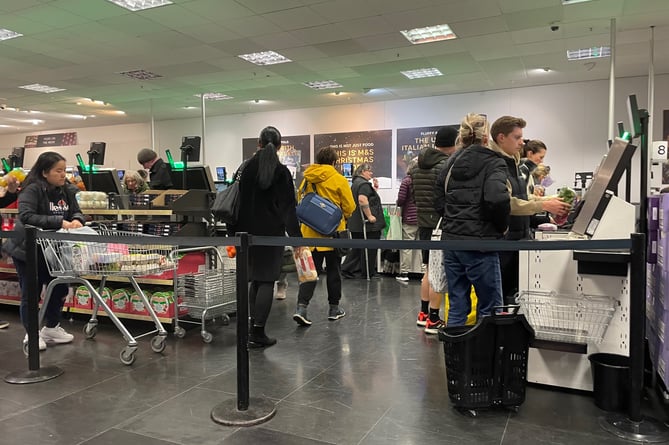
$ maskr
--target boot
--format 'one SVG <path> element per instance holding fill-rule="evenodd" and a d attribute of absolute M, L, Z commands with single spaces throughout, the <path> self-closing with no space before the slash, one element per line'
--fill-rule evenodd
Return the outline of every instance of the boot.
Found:
<path fill-rule="evenodd" d="M 249 348 L 261 348 L 271 346 L 277 343 L 277 339 L 268 337 L 265 333 L 265 326 L 256 326 L 254 325 L 251 330 L 249 337 Z"/>

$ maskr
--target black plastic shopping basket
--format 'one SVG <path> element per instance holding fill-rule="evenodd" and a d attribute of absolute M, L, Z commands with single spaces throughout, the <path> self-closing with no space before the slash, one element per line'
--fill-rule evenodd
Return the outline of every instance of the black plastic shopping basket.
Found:
<path fill-rule="evenodd" d="M 475 409 L 500 406 L 516 410 L 525 400 L 529 343 L 534 337 L 534 332 L 523 314 L 515 313 L 483 317 L 475 326 L 448 327 L 439 331 L 439 338 L 443 343 L 449 396 L 452 403 L 457 409 L 469 411 L 472 415 L 476 415 Z"/>

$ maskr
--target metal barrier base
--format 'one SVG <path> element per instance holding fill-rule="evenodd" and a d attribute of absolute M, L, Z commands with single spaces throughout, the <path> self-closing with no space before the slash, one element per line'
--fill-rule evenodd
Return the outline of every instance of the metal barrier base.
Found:
<path fill-rule="evenodd" d="M 665 425 L 655 419 L 644 416 L 641 421 L 637 422 L 630 420 L 627 414 L 617 413 L 613 413 L 599 418 L 599 425 L 606 431 L 626 440 L 635 441 L 645 443 L 659 443 L 669 441 L 669 428 Z"/>
<path fill-rule="evenodd" d="M 37 370 L 17 371 L 9 374 L 4 378 L 5 382 L 12 384 L 26 384 L 37 383 L 53 379 L 64 373 L 63 369 L 55 366 L 49 366 L 43 367 Z"/>
<path fill-rule="evenodd" d="M 237 398 L 226 400 L 212 409 L 211 416 L 212 420 L 217 423 L 227 426 L 254 426 L 265 422 L 273 418 L 276 413 L 276 407 L 274 402 L 264 398 L 252 398 L 249 399 L 249 406 L 247 410 L 243 411 L 237 410 Z"/>

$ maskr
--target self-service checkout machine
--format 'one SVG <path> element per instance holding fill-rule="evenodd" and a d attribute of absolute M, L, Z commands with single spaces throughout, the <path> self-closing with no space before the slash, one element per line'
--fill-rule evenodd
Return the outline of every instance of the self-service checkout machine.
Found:
<path fill-rule="evenodd" d="M 592 380 L 588 354 L 599 352 L 629 355 L 630 272 L 628 252 L 532 250 L 520 252 L 519 297 L 522 308 L 536 331 L 537 339 L 530 350 L 528 362 L 528 382 L 581 390 L 592 391 Z M 634 206 L 614 195 L 622 175 L 629 164 L 636 148 L 623 139 L 616 138 L 601 163 L 579 207 L 571 232 L 537 232 L 536 238 L 540 240 L 589 239 L 597 240 L 629 238 L 635 230 L 636 219 Z"/>

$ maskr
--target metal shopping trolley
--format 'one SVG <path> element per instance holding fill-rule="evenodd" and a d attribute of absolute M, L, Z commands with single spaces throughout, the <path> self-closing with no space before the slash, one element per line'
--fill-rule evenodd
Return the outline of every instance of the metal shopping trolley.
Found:
<path fill-rule="evenodd" d="M 163 327 L 147 297 L 138 284 L 135 277 L 157 274 L 174 269 L 175 265 L 172 256 L 175 246 L 160 244 L 133 244 L 67 240 L 61 239 L 38 239 L 37 243 L 41 246 L 49 272 L 54 278 L 47 288 L 45 299 L 40 312 L 40 323 L 43 316 L 54 285 L 77 283 L 85 286 L 93 297 L 94 305 L 91 318 L 85 326 L 83 331 L 87 339 L 95 338 L 98 321 L 97 315 L 101 306 L 122 335 L 128 344 L 120 351 L 120 361 L 126 365 L 131 365 L 135 360 L 135 353 L 138 347 L 137 338 L 157 333 L 151 340 L 151 347 L 154 352 L 159 353 L 163 352 L 166 346 L 167 331 Z M 155 330 L 133 337 L 101 296 L 106 280 L 110 276 L 126 277 L 133 287 L 155 325 Z M 124 237 L 146 236 L 138 233 L 111 230 L 99 225 L 96 229 L 88 228 L 90 234 Z M 98 291 L 94 288 L 87 277 L 100 277 L 101 283 Z"/>
<path fill-rule="evenodd" d="M 205 343 L 209 343 L 213 340 L 213 336 L 206 328 L 206 322 L 219 317 L 223 318 L 225 324 L 229 323 L 229 314 L 236 313 L 236 259 L 224 257 L 216 247 L 212 246 L 196 248 L 178 249 L 173 252 L 172 261 L 176 263 L 176 257 L 181 254 L 191 252 L 203 252 L 207 254 L 206 268 L 201 272 L 178 275 L 175 270 L 174 327 L 175 335 L 179 338 L 183 338 L 186 332 L 184 328 L 179 326 L 179 322 L 201 324 L 201 335 Z M 187 308 L 190 320 L 179 318 L 180 308 Z M 200 319 L 194 322 L 193 319 Z"/>

